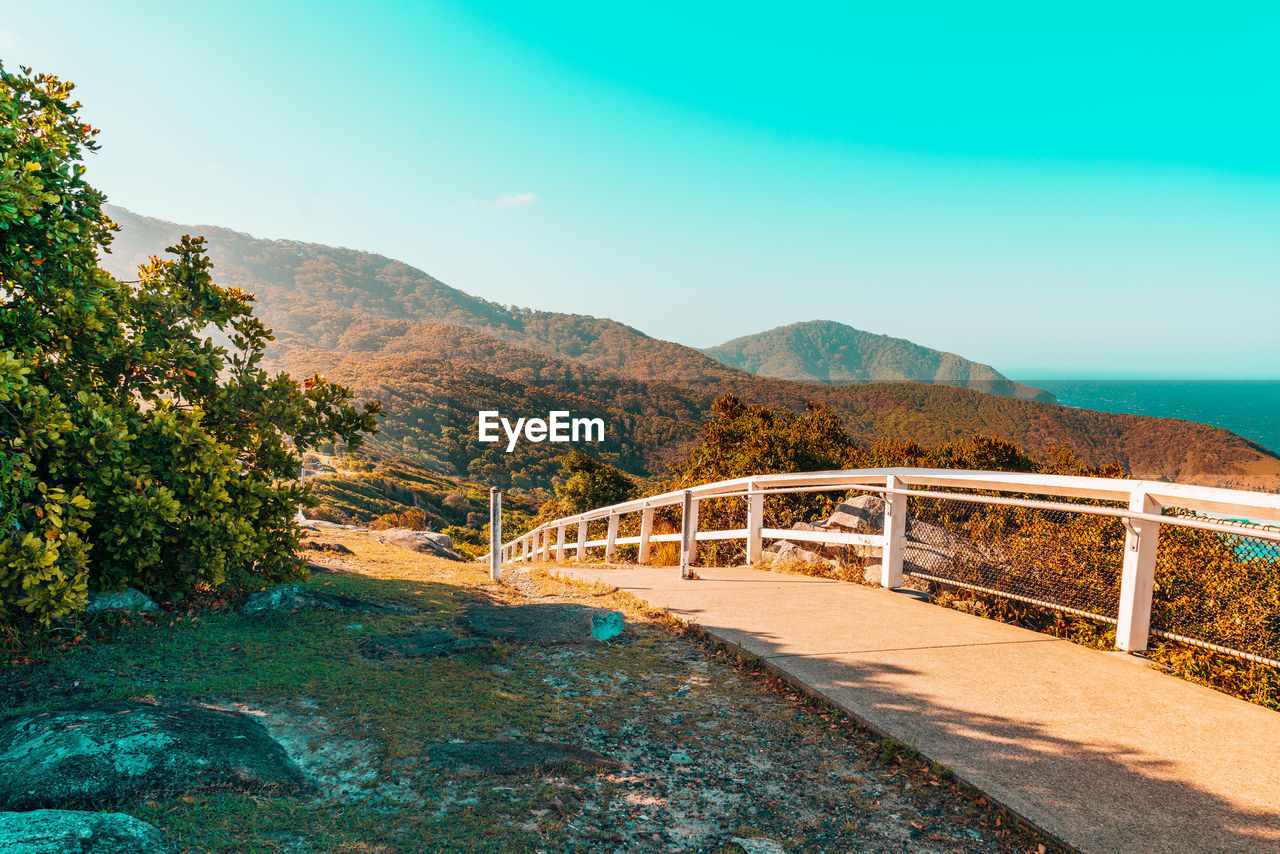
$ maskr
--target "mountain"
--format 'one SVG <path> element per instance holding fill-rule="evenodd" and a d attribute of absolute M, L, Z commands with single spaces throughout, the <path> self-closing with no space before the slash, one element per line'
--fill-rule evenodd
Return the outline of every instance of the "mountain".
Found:
<path fill-rule="evenodd" d="M 181 226 L 113 208 L 108 211 L 123 227 L 103 265 L 117 276 L 133 279 L 135 266 L 189 232 L 207 237 L 216 280 L 256 294 L 258 312 L 278 334 L 268 353 L 271 366 L 300 376 L 319 371 L 386 405 L 387 415 L 376 443 L 387 451 L 447 475 L 525 489 L 547 486 L 566 445 L 521 443 L 514 451 L 476 441 L 476 412 L 482 408 L 531 417 L 555 408 L 604 419 L 608 428 L 598 456 L 639 476 L 659 473 L 694 441 L 713 401 L 726 392 L 752 403 L 798 409 L 810 402 L 827 404 L 859 440 L 909 439 L 930 445 L 982 433 L 1007 438 L 1040 457 L 1066 445 L 1088 463 L 1122 462 L 1138 476 L 1260 488 L 1280 487 L 1280 458 L 1225 430 L 1189 422 L 1100 413 L 948 386 L 915 383 L 819 384 L 761 376 L 720 362 L 694 349 L 652 337 L 614 320 L 504 306 L 471 296 L 403 263 L 370 253 L 287 240 L 268 240 L 213 226 Z"/>
<path fill-rule="evenodd" d="M 989 366 L 971 361 L 954 354 L 924 347 L 907 340 L 862 331 L 834 321 L 815 320 L 776 328 L 760 333 L 741 337 L 700 351 L 725 364 L 763 376 L 804 382 L 842 385 L 863 383 L 907 381 L 970 388 L 988 393 L 1056 403 L 1052 393 L 1013 382 Z"/>

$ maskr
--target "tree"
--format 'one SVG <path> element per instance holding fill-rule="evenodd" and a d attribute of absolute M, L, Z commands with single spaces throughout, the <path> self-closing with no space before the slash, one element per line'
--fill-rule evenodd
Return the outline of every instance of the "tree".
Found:
<path fill-rule="evenodd" d="M 578 514 L 596 508 L 626 501 L 637 496 L 637 486 L 633 480 L 614 467 L 598 461 L 580 450 L 573 449 L 563 456 L 560 463 L 560 477 L 555 480 L 556 499 L 544 506 L 542 515 L 550 517 Z"/>
<path fill-rule="evenodd" d="M 200 583 L 217 585 L 232 577 L 276 580 L 302 574 L 294 513 L 309 493 L 297 484 L 300 450 L 336 440 L 355 446 L 376 427 L 377 404 L 351 405 L 352 393 L 315 375 L 301 385 L 285 374 L 270 376 L 259 366 L 272 333 L 253 315 L 251 294 L 214 284 L 202 239 L 189 236 L 140 269 L 137 282 L 117 281 L 99 267 L 98 251 L 108 251 L 114 226 L 101 210 L 105 197 L 84 181 L 83 155 L 95 149 L 94 130 L 76 116 L 81 104 L 70 101 L 71 85 L 49 75 L 12 74 L 0 66 L 0 495 L 0 619 L 29 614 L 45 622 L 84 606 L 86 590 L 136 586 L 153 593 L 178 593 Z M 230 337 L 230 349 L 214 344 L 213 334 Z"/>
<path fill-rule="evenodd" d="M 748 475 L 825 470 L 846 468 L 856 446 L 835 414 L 824 406 L 809 403 L 801 413 L 746 404 L 734 395 L 726 394 L 711 407 L 711 418 L 704 428 L 701 441 L 678 468 L 671 489 Z"/>

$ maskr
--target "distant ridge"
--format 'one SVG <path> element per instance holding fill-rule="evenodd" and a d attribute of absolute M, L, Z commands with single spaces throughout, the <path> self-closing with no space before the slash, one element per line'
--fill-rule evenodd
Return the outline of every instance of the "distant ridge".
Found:
<path fill-rule="evenodd" d="M 1223 429 L 1183 421 L 1101 413 L 943 385 L 914 382 L 839 384 L 775 379 L 727 365 L 693 348 L 652 337 L 616 320 L 504 306 L 466 294 L 406 264 L 375 254 L 318 244 L 262 239 L 220 227 L 180 225 L 108 208 L 123 228 L 102 265 L 117 276 L 134 278 L 137 265 L 188 233 L 206 236 L 215 281 L 256 294 L 258 315 L 276 331 L 266 367 L 303 375 L 319 370 L 370 398 L 383 399 L 387 411 L 376 445 L 432 470 L 488 484 L 526 489 L 549 486 L 566 445 L 526 444 L 512 452 L 476 441 L 476 411 L 484 407 L 524 416 L 563 408 L 606 419 L 606 441 L 592 451 L 635 475 L 659 474 L 695 441 L 715 399 L 728 392 L 755 404 L 798 410 L 810 403 L 826 404 L 858 441 L 916 441 L 929 446 L 982 433 L 1014 441 L 1034 456 L 1051 459 L 1059 447 L 1071 448 L 1087 464 L 1121 462 L 1138 477 L 1264 489 L 1280 489 L 1280 457 Z"/>
<path fill-rule="evenodd" d="M 837 385 L 906 381 L 969 388 L 988 393 L 1053 403 L 1057 401 L 1052 393 L 1016 383 L 987 365 L 971 361 L 955 354 L 925 347 L 905 339 L 870 333 L 831 320 L 815 320 L 779 327 L 752 335 L 748 335 L 700 351 L 726 364 L 763 376 L 796 381 Z"/>

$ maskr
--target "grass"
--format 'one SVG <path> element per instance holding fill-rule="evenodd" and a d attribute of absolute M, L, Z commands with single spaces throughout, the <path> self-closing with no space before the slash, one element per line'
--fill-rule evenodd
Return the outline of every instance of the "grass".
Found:
<path fill-rule="evenodd" d="M 290 615 L 250 617 L 235 611 L 244 595 L 209 596 L 154 615 L 80 617 L 41 637 L 7 638 L 2 649 L 12 665 L 0 681 L 0 714 L 11 715 L 109 699 L 146 698 L 162 703 L 201 702 L 255 711 L 328 791 L 322 798 L 268 797 L 263 793 L 177 792 L 139 803 L 103 804 L 159 826 L 182 852 L 333 852 L 678 850 L 737 851 L 729 836 L 770 836 L 792 851 L 897 850 L 913 839 L 925 851 L 1033 852 L 1045 844 L 903 745 L 888 746 L 832 709 L 800 694 L 736 651 L 717 647 L 680 622 L 609 586 L 581 587 L 539 573 L 523 580 L 523 592 L 548 600 L 570 601 L 623 610 L 629 626 L 625 642 L 591 648 L 531 648 L 505 644 L 426 662 L 366 660 L 361 643 L 423 625 L 451 629 L 469 604 L 526 602 L 512 587 L 491 583 L 480 566 L 445 562 L 380 542 L 374 534 L 327 532 L 318 538 L 352 547 L 356 555 L 321 559 L 334 572 L 316 573 L 310 583 L 327 591 L 412 605 L 421 613 L 391 615 L 313 610 Z M 496 738 L 564 740 L 626 760 L 625 768 L 490 776 L 458 775 L 427 764 L 423 747 L 432 742 Z"/>

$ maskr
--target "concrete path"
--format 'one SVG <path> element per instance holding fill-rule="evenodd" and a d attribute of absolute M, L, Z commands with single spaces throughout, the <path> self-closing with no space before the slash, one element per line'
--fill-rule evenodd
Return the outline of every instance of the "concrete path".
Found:
<path fill-rule="evenodd" d="M 701 580 L 680 581 L 677 569 L 582 567 L 565 564 L 553 571 L 617 586 L 767 660 L 774 667 L 832 701 L 879 732 L 915 746 L 1032 823 L 1080 851 L 1149 854 L 1201 852 L 1280 852 L 1280 714 L 1150 669 L 1139 658 L 1097 650 L 919 601 L 907 594 L 815 578 L 746 569 L 699 569 Z"/>

